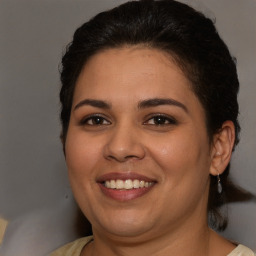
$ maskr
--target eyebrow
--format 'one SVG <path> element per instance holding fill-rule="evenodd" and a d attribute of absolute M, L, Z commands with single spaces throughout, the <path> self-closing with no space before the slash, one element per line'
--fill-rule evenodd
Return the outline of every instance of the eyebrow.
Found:
<path fill-rule="evenodd" d="M 106 102 L 101 100 L 89 99 L 85 99 L 81 101 L 74 107 L 74 111 L 75 110 L 83 106 L 86 106 L 87 105 L 99 108 L 106 109 L 110 109 L 111 107 L 111 105 L 110 104 Z"/>
<path fill-rule="evenodd" d="M 186 112 L 188 112 L 188 110 L 186 106 L 180 102 L 173 99 L 167 98 L 151 98 L 153 99 L 149 99 L 141 101 L 138 104 L 138 108 L 141 109 L 152 107 L 155 107 L 163 105 L 167 105 L 176 106 L 181 108 Z M 83 106 L 91 106 L 104 109 L 109 109 L 111 108 L 111 104 L 101 100 L 89 99 L 85 99 L 81 101 L 74 107 L 74 111 L 75 110 Z"/>
<path fill-rule="evenodd" d="M 167 98 L 152 98 L 154 99 L 149 99 L 139 102 L 138 107 L 139 108 L 141 109 L 146 108 L 159 106 L 164 105 L 169 105 L 176 106 L 181 108 L 186 112 L 188 112 L 188 110 L 186 106 L 180 102 L 173 99 Z"/>

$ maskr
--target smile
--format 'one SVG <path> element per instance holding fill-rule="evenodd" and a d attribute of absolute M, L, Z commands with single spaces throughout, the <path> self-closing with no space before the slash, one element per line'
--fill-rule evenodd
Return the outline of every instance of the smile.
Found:
<path fill-rule="evenodd" d="M 128 173 L 122 172 L 124 173 L 118 172 L 120 173 L 109 173 L 101 176 L 97 179 L 97 183 L 102 193 L 109 198 L 114 200 L 123 202 L 133 200 L 143 196 L 150 192 L 153 188 L 157 181 L 151 178 L 135 173 Z"/>
<path fill-rule="evenodd" d="M 124 190 L 129 190 L 133 189 L 146 188 L 150 187 L 154 184 L 153 182 L 149 182 L 142 180 L 135 179 L 135 180 L 130 179 L 124 180 L 118 179 L 116 180 L 108 180 L 104 182 L 104 186 L 107 188 L 111 189 Z"/>

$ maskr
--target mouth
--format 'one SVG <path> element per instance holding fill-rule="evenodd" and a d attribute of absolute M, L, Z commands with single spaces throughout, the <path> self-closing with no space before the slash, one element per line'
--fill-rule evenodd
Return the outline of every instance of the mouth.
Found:
<path fill-rule="evenodd" d="M 125 201 L 132 200 L 145 195 L 151 190 L 156 183 L 156 181 L 147 177 L 140 175 L 132 173 L 125 174 L 123 173 L 110 173 L 100 177 L 97 182 L 100 188 L 104 195 L 112 199 L 119 201 Z"/>

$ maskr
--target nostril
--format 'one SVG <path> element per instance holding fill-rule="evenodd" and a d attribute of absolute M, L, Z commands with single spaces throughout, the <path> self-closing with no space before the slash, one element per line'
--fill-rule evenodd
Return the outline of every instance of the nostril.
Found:
<path fill-rule="evenodd" d="M 133 155 L 129 155 L 124 157 L 126 158 L 124 159 L 137 158 L 141 158 L 139 156 Z"/>

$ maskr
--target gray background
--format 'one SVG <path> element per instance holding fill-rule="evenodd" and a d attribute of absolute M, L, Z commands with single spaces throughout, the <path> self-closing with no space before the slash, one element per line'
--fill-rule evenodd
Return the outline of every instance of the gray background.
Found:
<path fill-rule="evenodd" d="M 9 224 L 0 252 L 1 256 L 43 256 L 60 245 L 77 237 L 75 226 L 76 207 L 69 187 L 61 145 L 59 141 L 59 133 L 60 127 L 58 117 L 59 112 L 58 91 L 60 87 L 58 75 L 58 65 L 66 44 L 70 41 L 74 30 L 90 17 L 101 11 L 125 1 L 108 0 L 0 0 L 0 157 L 0 216 L 8 220 Z M 220 33 L 228 45 L 233 55 L 237 57 L 241 88 L 239 98 L 240 105 L 242 133 L 240 144 L 232 158 L 232 176 L 240 185 L 256 194 L 256 155 L 256 141 L 255 137 L 256 121 L 255 111 L 256 107 L 256 76 L 256 0 L 199 0 L 190 2 L 196 8 L 202 11 L 212 18 L 216 17 L 216 23 Z M 236 240 L 256 250 L 256 203 L 234 204 L 229 207 L 230 224 L 224 235 L 231 239 Z"/>

